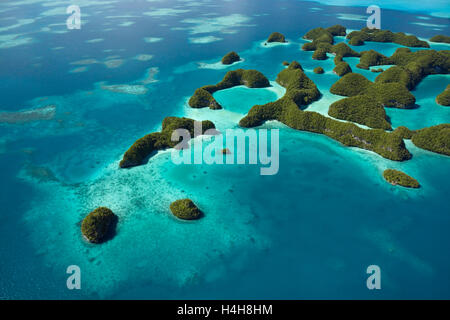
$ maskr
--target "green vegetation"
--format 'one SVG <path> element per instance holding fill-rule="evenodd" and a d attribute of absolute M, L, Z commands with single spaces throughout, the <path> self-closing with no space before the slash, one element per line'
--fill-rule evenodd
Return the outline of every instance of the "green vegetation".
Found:
<path fill-rule="evenodd" d="M 380 73 L 384 71 L 382 68 L 373 68 L 372 67 L 371 72 L 377 73 Z"/>
<path fill-rule="evenodd" d="M 401 171 L 396 170 L 392 169 L 388 169 L 383 172 L 383 176 L 385 180 L 393 185 L 400 185 L 404 187 L 413 188 L 419 188 L 420 186 L 419 182 L 415 179 Z"/>
<path fill-rule="evenodd" d="M 415 131 L 415 133 L 412 137 L 412 141 L 417 147 L 434 152 L 450 156 L 450 124 L 441 124 L 434 126 L 430 127 L 421 129 Z"/>
<path fill-rule="evenodd" d="M 289 66 L 290 63 L 287 61 L 283 61 L 282 64 L 284 66 Z"/>
<path fill-rule="evenodd" d="M 360 61 L 360 62 L 357 66 L 358 68 L 365 69 L 369 69 L 370 66 L 374 66 L 391 64 L 391 62 L 389 58 L 381 54 L 374 50 L 368 50 L 370 51 L 365 51 L 361 52 Z"/>
<path fill-rule="evenodd" d="M 403 139 L 411 139 L 414 133 L 414 132 L 407 128 L 408 127 L 402 126 L 398 126 L 393 132 L 393 134 L 395 134 L 402 138 Z"/>
<path fill-rule="evenodd" d="M 193 96 L 190 99 L 188 103 L 191 108 L 201 108 L 208 107 L 211 109 L 220 109 L 222 108 L 218 102 L 213 98 L 212 94 L 217 91 L 240 85 L 244 85 L 250 88 L 261 88 L 270 86 L 269 80 L 260 72 L 256 70 L 250 70 L 239 69 L 227 72 L 222 81 L 215 85 L 208 85 L 200 88 L 195 91 Z"/>
<path fill-rule="evenodd" d="M 329 108 L 328 114 L 335 118 L 355 122 L 373 128 L 377 128 L 385 130 L 391 130 L 391 125 L 386 119 L 386 113 L 382 105 L 379 104 L 366 95 L 359 95 L 343 99 L 331 104 Z"/>
<path fill-rule="evenodd" d="M 267 42 L 269 43 L 274 42 L 278 42 L 285 43 L 286 41 L 285 36 L 282 34 L 278 32 L 274 32 L 268 37 Z"/>
<path fill-rule="evenodd" d="M 331 86 L 330 91 L 331 93 L 344 96 L 349 96 L 364 95 L 368 98 L 385 107 L 406 108 L 414 106 L 415 102 L 415 98 L 409 91 L 409 90 L 400 83 L 373 83 L 366 79 L 363 75 L 356 73 L 348 73 Z"/>
<path fill-rule="evenodd" d="M 318 49 L 322 49 L 326 51 L 331 53 L 332 46 L 334 42 L 334 36 L 345 36 L 346 32 L 346 28 L 340 25 L 336 25 L 325 29 L 321 27 L 313 29 L 307 32 L 303 37 L 304 38 L 313 41 L 309 43 L 305 43 L 302 47 L 303 50 L 310 51 L 314 51 Z M 338 50 L 342 48 L 342 46 L 339 46 L 334 49 Z"/>
<path fill-rule="evenodd" d="M 113 232 L 118 219 L 116 215 L 109 209 L 105 207 L 99 207 L 87 215 L 83 220 L 81 226 L 81 231 L 83 235 L 89 242 L 96 243 L 100 243 L 106 240 L 109 235 Z"/>
<path fill-rule="evenodd" d="M 190 99 L 188 103 L 190 107 L 195 108 L 201 108 L 208 107 L 211 109 L 215 110 L 222 109 L 222 107 L 214 98 L 211 93 L 204 89 L 204 88 L 200 88 L 195 91 L 193 96 Z"/>
<path fill-rule="evenodd" d="M 353 96 L 358 95 L 362 93 L 371 86 L 372 83 L 366 78 L 362 75 L 358 73 L 347 73 L 330 87 L 330 92 L 337 95 L 348 96 Z"/>
<path fill-rule="evenodd" d="M 437 103 L 443 106 L 450 106 L 450 85 L 447 85 L 446 89 L 441 93 L 437 96 L 436 100 L 436 104 Z"/>
<path fill-rule="evenodd" d="M 189 131 L 192 137 L 194 137 L 194 124 L 195 120 L 187 118 L 167 117 L 163 120 L 162 127 L 162 131 L 151 133 L 137 140 L 125 153 L 119 165 L 123 168 L 131 167 L 141 165 L 145 159 L 155 151 L 175 147 L 180 141 L 171 141 L 172 132 L 177 129 L 185 129 Z M 202 126 L 202 134 L 209 129 L 214 129 L 215 127 L 211 121 L 206 120 L 201 122 Z"/>
<path fill-rule="evenodd" d="M 391 126 L 388 121 L 384 107 L 407 108 L 415 105 L 415 98 L 406 87 L 399 83 L 372 83 L 360 74 L 354 73 L 348 73 L 331 86 L 330 91 L 331 93 L 349 97 L 338 101 L 330 105 L 328 114 L 335 118 L 343 120 L 352 121 L 369 127 L 387 130 L 391 130 Z"/>
<path fill-rule="evenodd" d="M 179 218 L 179 219 L 188 220 L 192 220 L 200 218 L 201 214 L 201 212 L 197 206 L 189 199 L 180 199 L 182 200 L 177 200 L 171 203 L 170 205 L 170 209 L 173 215 Z"/>
<path fill-rule="evenodd" d="M 320 94 L 315 85 L 304 73 L 301 69 L 291 69 L 290 67 L 281 71 L 277 78 L 277 82 L 281 85 L 286 88 L 286 94 L 278 100 L 264 105 L 259 105 L 253 106 L 245 117 L 240 120 L 239 125 L 242 127 L 255 127 L 261 125 L 266 121 L 271 120 L 277 120 L 294 129 L 327 135 L 329 137 L 342 143 L 347 146 L 357 147 L 373 151 L 388 159 L 399 161 L 410 159 L 411 155 L 406 148 L 402 138 L 396 134 L 390 133 L 380 129 L 363 129 L 352 123 L 344 122 L 329 118 L 315 112 L 305 111 L 301 111 L 301 106 L 310 103 L 319 98 Z M 306 99 L 296 99 L 296 91 L 303 91 L 303 98 L 307 92 Z"/>
<path fill-rule="evenodd" d="M 364 41 L 383 42 L 389 42 L 411 47 L 420 47 L 429 48 L 429 44 L 425 41 L 421 41 L 415 36 L 411 35 L 407 35 L 401 32 L 394 33 L 388 30 L 370 29 L 366 27 L 358 31 L 353 31 L 347 35 L 347 40 L 348 38 L 351 45 L 360 45 L 364 44 Z M 352 39 L 357 38 L 354 40 Z"/>
<path fill-rule="evenodd" d="M 323 68 L 319 66 L 319 67 L 314 68 L 313 71 L 314 73 L 318 74 L 322 74 L 324 73 L 324 69 Z"/>
<path fill-rule="evenodd" d="M 436 35 L 431 38 L 430 37 L 430 41 L 434 42 L 445 43 L 450 43 L 450 36 L 442 35 Z"/>
<path fill-rule="evenodd" d="M 240 61 L 240 57 L 236 52 L 232 51 L 228 53 L 222 58 L 222 64 L 227 65 L 229 65 L 235 62 Z"/>
<path fill-rule="evenodd" d="M 347 57 L 360 57 L 360 53 L 357 52 L 352 49 L 345 43 L 342 42 L 332 46 L 330 49 L 330 53 L 332 53 L 336 55 L 336 56 Z"/>
<path fill-rule="evenodd" d="M 312 56 L 312 59 L 319 60 L 326 60 L 328 58 L 326 53 L 328 52 L 326 50 L 322 48 L 319 48 L 315 50 Z"/>
<path fill-rule="evenodd" d="M 421 50 L 413 52 L 408 48 L 398 48 L 395 52 L 389 59 L 391 63 L 396 65 L 379 74 L 375 81 L 377 82 L 386 83 L 399 82 L 406 86 L 410 90 L 414 88 L 422 79 L 428 75 L 435 74 L 448 74 L 450 69 L 450 50 L 444 50 L 439 51 L 433 50 Z"/>
<path fill-rule="evenodd" d="M 350 66 L 347 62 L 341 61 L 343 62 L 338 62 L 333 70 L 333 72 L 337 75 L 341 77 L 349 73 L 352 73 L 352 70 Z"/>

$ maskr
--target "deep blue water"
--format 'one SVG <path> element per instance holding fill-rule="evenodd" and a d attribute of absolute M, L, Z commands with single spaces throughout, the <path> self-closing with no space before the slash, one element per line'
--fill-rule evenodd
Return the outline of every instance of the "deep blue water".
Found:
<path fill-rule="evenodd" d="M 450 174 L 449 158 L 418 149 L 407 142 L 414 159 L 400 164 L 368 152 L 347 148 L 325 137 L 292 130 L 272 121 L 262 127 L 280 129 L 280 170 L 276 176 L 259 176 L 259 165 L 173 165 L 167 152 L 160 153 L 143 166 L 123 171 L 116 168 L 124 151 L 140 136 L 159 129 L 163 117 L 174 115 L 213 120 L 220 130 L 234 127 L 252 105 L 275 100 L 281 90 L 234 88 L 214 94 L 225 110 L 191 110 L 185 100 L 200 86 L 219 82 L 227 71 L 236 67 L 259 69 L 273 82 L 282 68 L 281 61 L 298 60 L 323 94 L 322 99 L 307 108 L 326 114 L 329 103 L 340 99 L 327 91 L 339 77 L 332 74 L 333 60 L 313 61 L 310 52 L 301 51 L 303 33 L 314 27 L 341 24 L 352 30 L 364 27 L 365 7 L 328 6 L 313 2 L 289 1 L 96 1 L 78 1 L 82 12 L 82 30 L 67 31 L 65 8 L 51 1 L 37 0 L 21 6 L 12 1 L 0 4 L 0 111 L 16 111 L 56 105 L 56 114 L 52 119 L 15 124 L 0 123 L 0 257 L 0 299 L 151 298 L 155 299 L 202 298 L 328 298 L 450 298 L 449 184 Z M 437 105 L 433 99 L 449 84 L 449 76 L 428 76 L 413 92 L 420 108 L 409 110 L 387 109 L 394 128 L 402 124 L 414 129 L 450 122 L 450 109 Z M 382 8 L 382 27 L 427 38 L 437 34 L 449 34 L 449 19 L 430 16 L 429 11 L 403 12 Z M 116 238 L 100 246 L 87 245 L 79 235 L 79 222 L 90 211 L 101 204 L 112 208 L 120 217 Z M 205 211 L 205 217 L 194 223 L 182 223 L 172 218 L 168 210 L 170 202 L 188 195 Z M 401 169 L 418 179 L 423 187 L 417 190 L 398 189 L 384 182 L 381 172 L 390 167 Z M 375 263 L 382 269 L 382 291 L 369 291 L 366 287 L 366 268 Z M 74 263 L 82 269 L 82 291 L 67 290 L 65 269 Z M 246 60 L 234 66 L 219 69 L 217 62 L 229 50 L 235 50 Z M 260 45 L 273 30 L 284 33 L 290 44 L 266 48 Z M 137 85 L 147 90 L 142 96 L 105 90 L 107 85 Z M 399 45 L 369 43 L 355 50 L 375 49 L 389 56 Z M 373 80 L 376 74 L 355 68 L 357 61 L 347 58 L 353 69 Z M 157 67 L 153 82 L 143 83 L 149 69 Z M 108 68 L 105 61 L 123 59 L 121 66 Z M 327 73 L 317 76 L 311 70 L 320 64 Z M 25 41 L 21 44 L 7 39 L 9 34 Z M 135 59 L 141 54 L 153 55 L 148 61 Z M 432 44 L 432 49 L 448 49 L 448 45 Z M 7 29 L 23 19 L 30 23 Z M 79 67 L 87 67 L 83 72 L 70 72 Z M 92 65 L 80 61 L 96 59 Z M 148 42 L 144 38 L 158 38 Z"/>

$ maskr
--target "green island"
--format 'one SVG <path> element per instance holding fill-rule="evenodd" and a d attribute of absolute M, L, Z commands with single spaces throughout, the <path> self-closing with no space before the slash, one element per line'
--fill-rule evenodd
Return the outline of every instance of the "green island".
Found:
<path fill-rule="evenodd" d="M 235 62 L 241 61 L 239 60 L 241 59 L 240 57 L 236 52 L 232 51 L 231 51 L 224 56 L 221 61 L 223 65 L 229 65 Z"/>
<path fill-rule="evenodd" d="M 384 71 L 382 68 L 373 68 L 372 67 L 371 72 L 377 73 L 380 73 Z"/>
<path fill-rule="evenodd" d="M 285 36 L 282 34 L 278 32 L 273 32 L 268 38 L 266 42 L 269 43 L 276 42 L 285 43 L 286 41 Z"/>
<path fill-rule="evenodd" d="M 438 51 L 434 50 L 421 50 L 413 52 L 408 48 L 398 48 L 390 58 L 389 56 L 390 64 L 395 64 L 377 76 L 374 82 L 383 83 L 388 83 L 397 82 L 401 83 L 410 90 L 414 89 L 419 82 L 428 75 L 437 74 L 448 74 L 450 69 L 450 50 L 442 50 Z"/>
<path fill-rule="evenodd" d="M 342 57 L 358 57 L 361 55 L 352 49 L 345 43 L 339 43 L 334 46 L 334 36 L 346 36 L 346 28 L 340 25 L 336 25 L 328 28 L 323 28 L 321 27 L 313 29 L 307 32 L 302 38 L 310 40 L 312 41 L 302 45 L 302 50 L 309 51 L 314 51 L 312 58 L 318 60 L 323 60 L 327 58 L 326 53 L 334 54 L 338 58 L 339 62 L 342 62 Z M 334 63 L 337 64 L 336 58 Z"/>
<path fill-rule="evenodd" d="M 350 66 L 347 62 L 343 61 L 342 62 L 338 62 L 333 69 L 333 73 L 341 77 L 349 73 L 352 73 L 352 70 Z"/>
<path fill-rule="evenodd" d="M 246 128 L 260 126 L 266 121 L 273 120 L 277 120 L 294 129 L 316 133 L 323 134 L 347 146 L 351 146 L 373 151 L 390 160 L 401 161 L 410 159 L 411 155 L 406 148 L 403 140 L 399 135 L 392 132 L 387 132 L 381 129 L 364 129 L 352 123 L 339 121 L 322 115 L 316 112 L 306 111 L 301 110 L 301 107 L 316 101 L 320 97 L 320 93 L 314 83 L 306 76 L 301 67 L 292 68 L 291 65 L 279 73 L 276 80 L 280 85 L 286 88 L 286 92 L 284 96 L 276 101 L 261 105 L 257 105 L 253 106 L 245 117 L 240 120 L 239 125 Z"/>
<path fill-rule="evenodd" d="M 415 179 L 403 172 L 398 170 L 392 169 L 387 169 L 383 172 L 383 176 L 386 181 L 393 185 L 399 185 L 404 187 L 413 188 L 419 188 L 420 186 L 419 182 Z"/>
<path fill-rule="evenodd" d="M 323 68 L 319 66 L 319 67 L 314 68 L 313 71 L 314 73 L 318 74 L 322 74 L 324 73 L 324 69 Z"/>
<path fill-rule="evenodd" d="M 397 135 L 403 139 L 411 139 L 414 133 L 414 131 L 412 131 L 408 128 L 404 126 L 400 126 L 396 128 L 392 133 Z"/>
<path fill-rule="evenodd" d="M 429 44 L 425 41 L 419 40 L 416 36 L 412 35 L 406 35 L 405 33 L 401 32 L 394 33 L 388 30 L 370 29 L 366 27 L 358 31 L 352 31 L 347 35 L 347 39 L 349 39 L 349 44 L 356 46 L 359 45 L 363 45 L 365 41 L 380 42 L 387 42 L 394 43 L 410 47 L 418 47 L 429 48 Z"/>
<path fill-rule="evenodd" d="M 431 38 L 430 37 L 430 41 L 440 43 L 450 43 L 450 36 L 442 35 L 436 35 Z"/>
<path fill-rule="evenodd" d="M 192 200 L 188 199 L 181 199 L 175 201 L 170 204 L 170 209 L 173 215 L 180 219 L 185 220 L 193 220 L 198 219 L 200 218 L 202 213 L 201 212 L 198 207 L 194 204 Z"/>
<path fill-rule="evenodd" d="M 449 84 L 444 91 L 437 96 L 436 101 L 439 105 L 446 106 L 450 106 L 450 84 Z"/>
<path fill-rule="evenodd" d="M 412 141 L 416 146 L 426 150 L 445 155 L 450 156 L 450 124 L 441 124 L 435 126 L 424 128 L 419 130 L 415 130 L 412 136 Z"/>
<path fill-rule="evenodd" d="M 391 64 L 391 60 L 387 57 L 381 54 L 374 50 L 368 50 L 370 51 L 365 51 L 361 52 L 360 61 L 358 65 L 357 63 L 357 68 L 365 69 L 368 70 L 370 66 L 374 66 L 385 65 Z"/>
<path fill-rule="evenodd" d="M 162 128 L 161 132 L 153 132 L 137 140 L 125 153 L 119 165 L 122 168 L 126 168 L 141 165 L 146 158 L 156 151 L 168 148 L 172 148 L 177 145 L 180 141 L 172 141 L 171 138 L 173 132 L 177 129 L 187 129 L 190 133 L 191 137 L 194 137 L 194 124 L 195 120 L 183 117 L 182 118 L 176 117 L 166 117 L 162 123 Z M 214 123 L 206 119 L 205 121 L 201 121 L 202 127 L 202 134 L 209 129 L 215 129 Z"/>
<path fill-rule="evenodd" d="M 312 59 L 319 60 L 326 60 L 328 58 L 326 49 L 321 48 L 317 48 L 319 49 L 315 50 L 312 56 Z"/>
<path fill-rule="evenodd" d="M 81 230 L 83 237 L 87 240 L 92 243 L 101 243 L 108 239 L 109 235 L 110 237 L 114 231 L 118 218 L 109 208 L 103 207 L 99 207 L 87 215 L 83 220 L 81 224 Z"/>
<path fill-rule="evenodd" d="M 284 66 L 289 66 L 290 63 L 287 61 L 283 61 L 282 64 Z"/>
<path fill-rule="evenodd" d="M 218 102 L 212 96 L 214 92 L 240 85 L 244 85 L 250 88 L 262 88 L 271 86 L 269 80 L 260 72 L 256 70 L 250 70 L 239 69 L 227 72 L 222 81 L 215 85 L 210 85 L 204 86 L 196 90 L 188 103 L 191 108 L 201 108 L 208 107 L 211 109 L 220 109 L 222 108 Z"/>
<path fill-rule="evenodd" d="M 373 128 L 388 130 L 392 129 L 387 117 L 384 107 L 407 108 L 414 106 L 415 102 L 415 98 L 406 87 L 399 83 L 383 84 L 373 83 L 362 75 L 357 73 L 348 73 L 331 86 L 330 93 L 348 97 L 332 103 L 329 108 L 328 114 L 335 118 L 355 122 Z"/>

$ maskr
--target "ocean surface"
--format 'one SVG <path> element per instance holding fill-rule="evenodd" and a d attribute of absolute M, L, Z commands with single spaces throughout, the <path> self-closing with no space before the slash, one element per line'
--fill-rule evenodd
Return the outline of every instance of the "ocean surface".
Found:
<path fill-rule="evenodd" d="M 306 41 L 301 38 L 309 29 L 341 24 L 353 31 L 366 25 L 366 5 L 350 1 L 334 6 L 312 1 L 250 0 L 209 1 L 169 0 L 81 0 L 77 1 L 15 0 L 0 2 L 0 299 L 417 299 L 450 299 L 450 158 L 423 150 L 405 141 L 414 158 L 405 162 L 394 162 L 368 151 L 346 147 L 324 136 L 294 130 L 272 120 L 261 127 L 280 130 L 279 173 L 262 177 L 259 165 L 174 165 L 170 151 L 160 151 L 144 165 L 126 170 L 117 168 L 123 154 L 136 139 L 160 129 L 165 116 L 182 116 L 212 120 L 219 130 L 237 129 L 239 121 L 253 105 L 274 101 L 285 93 L 275 81 L 284 61 L 298 60 L 324 96 L 305 109 L 327 114 L 329 104 L 341 98 L 328 92 L 338 77 L 332 73 L 333 59 L 317 61 L 299 47 Z M 436 34 L 450 35 L 449 4 L 445 1 L 414 3 L 402 1 L 376 2 L 382 9 L 382 28 L 414 34 L 425 40 Z M 450 82 L 450 75 L 427 76 L 413 92 L 419 108 L 408 110 L 386 109 L 394 128 L 402 125 L 415 129 L 450 122 L 450 108 L 435 104 L 435 98 Z M 254 89 L 239 86 L 213 94 L 224 110 L 192 109 L 186 103 L 197 87 L 219 82 L 227 71 L 238 68 L 257 69 L 270 79 L 272 88 Z M 115 238 L 101 245 L 87 244 L 80 235 L 80 221 L 97 206 L 108 206 L 120 217 Z M 194 200 L 206 215 L 195 222 L 181 222 L 171 215 L 168 204 L 185 196 Z M 416 178 L 423 186 L 415 191 L 389 185 L 381 175 L 386 168 L 397 168 Z M 72 4 L 81 6 L 81 30 L 66 29 L 66 8 Z M 81 290 L 66 289 L 66 268 L 72 264 L 81 267 Z M 367 290 L 368 265 L 379 265 L 382 273 L 381 290 Z M 390 56 L 400 45 L 369 42 L 353 49 L 360 51 L 373 49 Z M 234 49 L 244 60 L 227 68 L 219 63 L 222 56 Z M 289 43 L 266 46 L 262 45 L 272 31 L 283 32 Z M 355 70 L 373 81 L 377 74 L 356 68 L 357 58 L 345 58 Z M 431 43 L 431 49 L 448 50 L 450 45 Z M 323 66 L 326 74 L 313 74 L 315 66 Z"/>

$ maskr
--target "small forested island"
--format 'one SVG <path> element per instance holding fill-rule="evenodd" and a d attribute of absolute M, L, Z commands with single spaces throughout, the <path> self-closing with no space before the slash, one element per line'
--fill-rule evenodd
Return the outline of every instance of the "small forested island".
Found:
<path fill-rule="evenodd" d="M 290 63 L 287 61 L 283 61 L 282 64 L 284 66 L 289 66 Z"/>
<path fill-rule="evenodd" d="M 330 91 L 331 93 L 343 96 L 353 96 L 358 95 L 362 93 L 370 87 L 372 83 L 368 79 L 362 75 L 358 73 L 349 73 L 345 75 L 331 86 Z"/>
<path fill-rule="evenodd" d="M 386 181 L 393 185 L 399 185 L 404 187 L 413 188 L 419 188 L 420 186 L 419 182 L 415 179 L 403 172 L 398 170 L 392 169 L 388 169 L 383 172 L 383 176 Z"/>
<path fill-rule="evenodd" d="M 383 84 L 373 83 L 360 74 L 356 73 L 348 73 L 331 86 L 330 92 L 334 94 L 350 97 L 335 102 L 330 105 L 328 114 L 333 117 L 338 119 L 350 121 L 365 125 L 372 128 L 377 128 L 386 130 L 390 130 L 391 126 L 387 119 L 386 113 L 384 107 L 408 108 L 414 106 L 415 98 L 406 87 L 399 83 Z"/>
<path fill-rule="evenodd" d="M 286 41 L 285 36 L 282 34 L 278 32 L 273 32 L 268 38 L 266 42 L 269 43 L 276 42 L 285 43 Z"/>
<path fill-rule="evenodd" d="M 313 71 L 314 73 L 318 74 L 322 74 L 324 73 L 324 69 L 323 68 L 319 66 L 319 67 L 314 68 Z"/>
<path fill-rule="evenodd" d="M 236 62 L 240 61 L 240 57 L 236 52 L 232 51 L 231 51 L 224 56 L 221 61 L 223 65 L 229 65 L 235 62 Z"/>
<path fill-rule="evenodd" d="M 324 116 L 316 112 L 304 111 L 301 108 L 319 99 L 320 93 L 313 81 L 308 78 L 298 62 L 292 62 L 290 66 L 279 73 L 276 80 L 280 85 L 286 88 L 286 92 L 284 96 L 276 101 L 261 105 L 253 106 L 245 117 L 240 120 L 239 125 L 246 128 L 260 126 L 266 121 L 271 120 L 277 120 L 294 129 L 323 134 L 342 143 L 347 146 L 357 147 L 373 151 L 388 159 L 399 161 L 410 159 L 411 155 L 406 148 L 403 140 L 398 134 L 390 133 L 380 129 L 363 129 L 352 123 L 343 122 L 330 118 Z"/>
<path fill-rule="evenodd" d="M 450 83 L 443 92 L 438 95 L 435 102 L 443 106 L 450 106 Z"/>
<path fill-rule="evenodd" d="M 256 70 L 249 70 L 239 69 L 227 72 L 222 81 L 215 85 L 210 85 L 204 86 L 196 90 L 188 103 L 191 108 L 201 108 L 208 107 L 211 109 L 220 109 L 222 108 L 212 95 L 214 92 L 240 85 L 244 85 L 250 88 L 262 88 L 271 86 L 269 80 L 260 72 Z"/>
<path fill-rule="evenodd" d="M 372 67 L 371 72 L 378 73 L 385 71 L 381 68 L 373 68 Z"/>
<path fill-rule="evenodd" d="M 177 141 L 172 141 L 171 138 L 173 132 L 177 129 L 185 129 L 189 131 L 192 137 L 194 137 L 194 122 L 195 120 L 183 117 L 182 118 L 176 117 L 166 117 L 162 123 L 162 128 L 161 132 L 153 132 L 137 140 L 125 153 L 119 164 L 121 168 L 126 168 L 141 165 L 146 158 L 156 151 L 168 148 L 172 148 L 180 142 Z M 214 123 L 208 120 L 202 121 L 202 134 L 209 129 L 215 129 Z"/>
<path fill-rule="evenodd" d="M 99 207 L 87 215 L 83 220 L 81 226 L 81 230 L 83 237 L 87 240 L 92 243 L 100 243 L 106 240 L 114 231 L 118 218 L 109 208 L 103 207 Z"/>
<path fill-rule="evenodd" d="M 443 43 L 450 43 L 450 36 L 442 35 L 436 35 L 431 38 L 430 37 L 430 41 L 434 42 Z"/>
<path fill-rule="evenodd" d="M 368 70 L 370 66 L 386 65 L 391 64 L 392 64 L 389 58 L 381 54 L 374 50 L 370 50 L 368 51 L 364 51 L 360 53 L 360 61 L 357 65 L 358 68 L 364 69 Z"/>
<path fill-rule="evenodd" d="M 414 131 L 412 131 L 408 128 L 404 126 L 399 126 L 392 132 L 397 135 L 403 139 L 411 139 L 414 133 Z"/>
<path fill-rule="evenodd" d="M 312 59 L 319 60 L 326 60 L 328 58 L 326 49 L 321 48 L 317 48 L 319 49 L 315 50 L 312 56 Z"/>
<path fill-rule="evenodd" d="M 181 199 L 175 201 L 170 204 L 170 209 L 173 215 L 180 219 L 187 220 L 193 220 L 198 219 L 200 218 L 202 213 L 201 212 L 198 207 L 194 204 L 192 200 L 188 199 Z"/>
<path fill-rule="evenodd" d="M 337 75 L 342 77 L 343 76 L 349 73 L 352 73 L 352 70 L 350 66 L 347 62 L 343 61 L 336 63 L 334 70 L 333 68 L 333 73 L 335 73 Z"/>
<path fill-rule="evenodd" d="M 434 152 L 450 156 L 450 124 L 441 124 L 438 125 L 418 130 L 416 130 L 412 136 L 412 141 L 417 147 Z"/>
<path fill-rule="evenodd" d="M 419 40 L 416 36 L 412 35 L 406 35 L 405 33 L 401 32 L 394 33 L 388 30 L 372 29 L 366 27 L 358 31 L 354 31 L 350 32 L 347 36 L 351 45 L 363 45 L 364 41 L 383 42 L 389 42 L 398 44 L 410 47 L 420 47 L 429 48 L 429 44 L 425 41 Z"/>
<path fill-rule="evenodd" d="M 433 50 L 421 50 L 413 52 L 408 48 L 398 48 L 390 58 L 389 56 L 389 64 L 394 64 L 394 65 L 377 76 L 374 82 L 387 83 L 397 82 L 401 83 L 410 90 L 414 89 L 419 82 L 428 75 L 437 74 L 448 74 L 450 70 L 450 50 L 444 50 L 439 51 Z"/>

